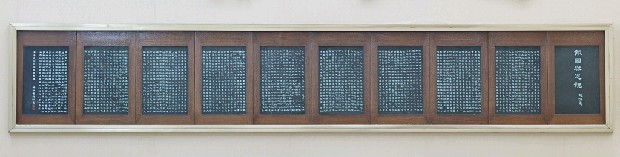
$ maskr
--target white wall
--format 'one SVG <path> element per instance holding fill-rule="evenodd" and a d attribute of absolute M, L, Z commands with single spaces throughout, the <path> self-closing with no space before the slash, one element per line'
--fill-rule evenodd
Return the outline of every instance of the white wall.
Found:
<path fill-rule="evenodd" d="M 359 157 L 368 156 L 485 156 L 492 157 L 529 156 L 592 156 L 603 157 L 620 156 L 620 135 L 607 133 L 31 133 L 9 134 L 7 113 L 11 95 L 9 70 L 8 24 L 12 22 L 31 23 L 140 23 L 245 24 L 390 24 L 398 23 L 415 24 L 549 24 L 572 23 L 613 23 L 616 31 L 620 25 L 620 1 L 612 0 L 339 0 L 0 0 L 0 68 L 0 97 L 0 157 L 44 156 L 55 157 L 80 156 L 203 156 L 210 153 L 216 156 L 355 156 Z M 611 78 L 612 97 L 617 97 L 620 80 Z M 618 99 L 614 98 L 611 103 L 615 112 L 619 114 Z M 617 66 L 620 55 L 613 55 L 611 68 Z M 620 40 L 615 40 L 615 49 L 620 49 Z M 611 76 L 615 76 L 620 70 L 613 68 Z M 616 115 L 614 126 L 620 125 Z M 620 36 L 619 30 L 613 36 Z"/>

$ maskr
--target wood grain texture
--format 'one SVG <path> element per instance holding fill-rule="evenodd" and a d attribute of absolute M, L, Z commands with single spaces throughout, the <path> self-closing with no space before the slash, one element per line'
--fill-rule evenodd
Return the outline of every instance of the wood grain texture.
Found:
<path fill-rule="evenodd" d="M 315 70 L 313 65 L 317 60 L 313 58 L 318 57 L 318 56 L 311 44 L 310 39 L 311 33 L 307 32 L 256 32 L 254 35 L 254 42 L 253 47 L 254 55 L 252 55 L 254 66 L 252 66 L 254 79 L 252 83 L 254 91 L 253 103 L 254 105 L 254 124 L 309 124 L 313 123 L 313 116 L 317 113 L 318 105 L 317 100 L 313 100 L 318 97 L 318 93 L 314 86 L 319 86 L 313 75 Z M 304 114 L 261 114 L 261 46 L 301 46 L 305 47 L 304 83 L 305 100 Z"/>
<path fill-rule="evenodd" d="M 135 71 L 135 68 L 129 68 L 136 65 L 137 61 L 135 53 L 137 53 L 136 40 L 136 34 L 133 32 L 77 32 L 77 58 L 75 61 L 77 62 L 76 91 L 77 96 L 76 105 L 76 124 L 135 124 L 136 117 L 135 116 L 135 111 L 136 101 L 142 101 L 135 99 L 139 97 L 135 94 L 142 88 L 136 88 L 136 76 L 142 73 Z M 126 114 L 84 114 L 84 61 L 84 46 L 129 46 L 128 53 L 128 72 L 129 70 L 128 83 L 129 94 L 128 113 Z"/>
<path fill-rule="evenodd" d="M 546 73 L 548 66 L 545 65 L 548 58 L 544 56 L 548 56 L 549 52 L 546 48 L 545 44 L 547 39 L 546 32 L 489 32 L 489 55 L 488 59 L 489 63 L 489 95 L 489 110 L 490 124 L 546 124 L 548 123 L 544 115 L 548 114 L 545 108 L 549 105 L 546 103 L 548 98 L 546 90 L 548 85 L 547 80 L 547 73 Z M 495 82 L 496 80 L 496 46 L 539 46 L 541 59 L 540 84 L 541 98 L 540 102 L 541 112 L 540 114 L 496 114 L 496 103 L 495 99 L 496 94 L 495 92 L 496 86 Z"/>
<path fill-rule="evenodd" d="M 363 104 L 363 113 L 358 115 L 347 115 L 343 114 L 339 115 L 320 115 L 317 110 L 315 123 L 320 124 L 370 124 L 371 114 L 374 110 L 370 105 L 373 100 L 371 95 L 378 89 L 373 85 L 376 81 L 376 77 L 372 77 L 371 73 L 373 68 L 371 61 L 371 42 L 369 33 L 355 32 L 316 32 L 311 40 L 316 46 L 314 45 L 318 60 L 318 50 L 320 46 L 363 46 L 364 53 L 363 56 Z M 319 62 L 317 59 L 316 67 L 319 67 Z M 319 82 L 317 79 L 317 86 L 319 86 Z M 317 96 L 317 103 L 320 96 Z"/>
<path fill-rule="evenodd" d="M 548 101 L 551 107 L 548 107 L 546 112 L 553 113 L 553 114 L 546 115 L 550 124 L 604 124 L 605 122 L 605 81 L 605 55 L 605 33 L 602 31 L 586 31 L 572 32 L 548 32 L 548 36 L 547 45 L 549 48 L 550 55 L 548 57 L 549 62 L 547 66 L 549 67 L 548 76 L 549 83 L 548 86 Z M 560 91 L 555 91 L 555 64 L 554 55 L 556 46 L 598 46 L 599 50 L 599 75 L 600 97 L 600 114 L 555 114 L 555 93 Z"/>
<path fill-rule="evenodd" d="M 430 99 L 428 82 L 429 82 L 428 72 L 429 66 L 428 67 L 429 41 L 429 36 L 427 32 L 375 32 L 371 34 L 371 65 L 372 70 L 369 76 L 374 84 L 372 84 L 374 90 L 371 95 L 372 99 L 370 105 L 372 109 L 371 118 L 371 124 L 428 124 L 430 107 L 429 100 Z M 378 46 L 422 46 L 422 53 L 423 63 L 422 67 L 423 91 L 423 114 L 379 114 L 378 71 Z"/>
<path fill-rule="evenodd" d="M 251 32 L 196 32 L 195 54 L 193 57 L 195 61 L 194 68 L 195 66 L 195 74 L 194 79 L 195 89 L 194 112 L 196 124 L 252 124 L 253 122 L 253 85 L 252 81 L 254 73 L 252 68 L 254 65 L 252 57 L 254 53 L 252 47 L 253 41 Z M 203 64 L 202 55 L 202 46 L 244 46 L 246 49 L 246 114 L 203 114 L 202 111 L 202 92 L 203 88 L 202 79 Z"/>
<path fill-rule="evenodd" d="M 194 46 L 195 32 L 137 32 L 137 45 L 139 48 L 137 54 L 138 62 L 132 67 L 137 71 L 142 72 L 142 50 L 144 46 L 183 46 L 188 48 L 187 61 L 188 82 L 187 95 L 187 114 L 156 115 L 142 114 L 143 110 L 142 103 L 142 73 L 138 74 L 136 79 L 138 90 L 137 94 L 138 100 L 136 104 L 136 118 L 137 124 L 165 124 L 169 125 L 176 124 L 194 124 L 194 107 L 195 95 L 194 91 L 195 87 L 194 66 Z"/>
<path fill-rule="evenodd" d="M 76 74 L 76 32 L 56 32 L 34 31 L 18 31 L 17 36 L 17 89 L 17 99 L 17 105 L 16 103 L 17 111 L 16 116 L 17 120 L 17 124 L 75 124 L 75 112 Z M 68 59 L 69 59 L 68 64 L 68 110 L 67 114 L 52 114 L 48 115 L 42 114 L 23 114 L 22 110 L 23 108 L 22 97 L 23 81 L 24 53 L 24 46 L 69 46 Z"/>
<path fill-rule="evenodd" d="M 489 76 L 488 69 L 488 52 L 487 48 L 488 36 L 488 32 L 432 32 L 430 35 L 430 59 L 426 61 L 430 62 L 430 85 L 431 102 L 432 106 L 430 110 L 430 115 L 431 123 L 436 124 L 488 124 L 488 114 L 489 110 L 488 106 L 488 92 L 489 94 L 488 81 Z M 481 48 L 481 100 L 481 104 L 482 110 L 480 114 L 437 114 L 437 59 L 437 46 L 480 46 Z"/>

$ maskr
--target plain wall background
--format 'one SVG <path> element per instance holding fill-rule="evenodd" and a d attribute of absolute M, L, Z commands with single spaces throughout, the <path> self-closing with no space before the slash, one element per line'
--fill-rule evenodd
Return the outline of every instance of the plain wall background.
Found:
<path fill-rule="evenodd" d="M 574 24 L 574 23 L 611 23 L 617 31 L 620 23 L 620 0 L 0 0 L 0 157 L 27 157 L 27 156 L 68 157 L 68 156 L 118 156 L 152 157 L 152 156 L 269 156 L 269 157 L 307 156 L 326 157 L 326 156 L 387 157 L 388 156 L 475 156 L 475 157 L 550 156 L 574 157 L 611 157 L 620 156 L 620 135 L 618 133 L 19 133 L 19 134 L 8 134 L 8 106 L 10 105 L 11 91 L 10 77 L 10 55 L 8 41 L 9 23 L 189 23 L 189 24 Z M 615 76 L 620 72 L 616 52 L 610 52 L 612 109 L 616 114 L 619 114 L 617 105 L 620 82 Z M 616 50 L 620 49 L 620 39 L 613 43 Z M 615 115 L 614 126 L 620 125 L 620 121 Z M 613 37 L 620 36 L 620 31 L 614 32 Z"/>

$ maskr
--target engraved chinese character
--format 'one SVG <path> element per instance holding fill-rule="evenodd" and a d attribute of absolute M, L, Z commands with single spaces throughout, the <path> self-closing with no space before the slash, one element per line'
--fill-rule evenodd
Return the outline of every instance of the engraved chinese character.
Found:
<path fill-rule="evenodd" d="M 583 68 L 579 65 L 575 65 L 574 70 L 575 71 L 581 71 L 582 69 Z"/>
<path fill-rule="evenodd" d="M 581 89 L 582 87 L 582 83 L 580 82 L 574 82 L 574 84 L 573 84 L 575 88 Z"/>
<path fill-rule="evenodd" d="M 582 54 L 582 50 L 575 50 L 574 52 L 574 56 L 581 56 Z"/>

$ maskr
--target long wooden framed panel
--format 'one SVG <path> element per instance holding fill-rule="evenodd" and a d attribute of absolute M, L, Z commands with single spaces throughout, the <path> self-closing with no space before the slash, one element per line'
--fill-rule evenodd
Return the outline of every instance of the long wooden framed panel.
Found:
<path fill-rule="evenodd" d="M 429 60 L 431 69 L 430 72 L 430 82 L 431 104 L 433 104 L 430 111 L 431 120 L 433 124 L 488 124 L 488 77 L 488 69 L 487 46 L 488 32 L 433 32 L 430 36 L 430 46 L 431 56 Z M 454 78 L 450 75 L 444 78 L 455 84 L 448 83 L 445 90 L 448 97 L 444 100 L 451 106 L 443 107 L 444 110 L 465 111 L 461 113 L 447 113 L 439 114 L 439 98 L 438 81 L 439 77 L 438 66 L 439 54 L 438 56 L 439 48 L 443 46 L 449 48 L 454 48 L 454 50 L 444 50 L 452 54 L 446 54 L 446 58 L 451 59 L 451 62 L 456 64 L 468 61 L 472 61 L 473 64 L 468 64 L 467 66 L 476 64 L 479 59 L 478 67 L 469 67 L 465 68 L 461 65 L 451 65 L 446 68 L 459 68 L 460 72 L 456 72 L 459 76 L 467 77 L 475 80 L 477 76 L 469 77 L 465 75 L 462 71 L 472 70 L 479 70 L 478 74 L 480 78 L 479 83 L 470 84 L 459 82 L 460 78 Z M 479 96 L 472 96 L 470 92 L 477 92 L 470 89 L 473 88 L 480 88 L 479 94 L 474 94 Z M 461 58 L 463 52 L 474 52 L 467 58 Z M 458 106 L 468 101 L 472 101 L 468 99 L 478 99 L 466 104 L 474 106 Z M 451 99 L 459 95 L 466 97 L 462 98 Z M 474 109 L 479 101 L 480 109 Z M 479 51 L 479 58 L 476 57 L 475 51 Z M 457 85 L 462 88 L 455 88 L 454 85 Z M 465 113 L 465 112 L 473 111 L 473 113 Z M 476 59 L 470 60 L 464 60 L 472 58 Z M 468 50 L 459 50 L 465 48 Z M 449 71 L 454 69 L 445 69 Z M 474 87 L 478 84 L 479 87 Z M 481 69 L 474 69 L 479 67 Z"/>
<path fill-rule="evenodd" d="M 557 79 L 574 79 L 573 77 L 569 78 L 556 78 L 556 61 L 554 55 L 558 55 L 556 51 L 557 47 L 566 46 L 578 46 L 593 47 L 598 49 L 598 70 L 599 96 L 596 98 L 599 103 L 599 109 L 598 113 L 572 114 L 565 114 L 557 113 L 556 107 L 558 106 L 558 102 L 556 102 L 556 94 L 561 91 L 556 91 L 556 84 L 550 82 L 548 90 L 549 90 L 550 106 L 546 112 L 554 113 L 549 119 L 549 124 L 604 124 L 606 120 L 606 105 L 605 96 L 606 98 L 605 81 L 606 76 L 605 67 L 605 57 L 607 52 L 605 50 L 605 33 L 601 31 L 583 31 L 579 32 L 548 32 L 548 50 L 552 53 L 549 58 L 548 66 L 552 67 L 549 71 L 549 81 L 557 81 Z M 587 76 L 581 76 L 585 78 Z"/>
<path fill-rule="evenodd" d="M 490 124 L 547 124 L 547 120 L 544 115 L 553 114 L 547 112 L 548 102 L 549 97 L 547 92 L 548 80 L 548 59 L 550 54 L 546 45 L 547 37 L 546 32 L 489 32 L 489 51 L 488 55 L 489 67 L 488 74 L 489 72 L 489 94 L 488 92 Z M 507 75 L 506 79 L 500 82 L 496 81 L 497 77 L 496 72 L 498 67 L 503 68 Z M 520 93 L 528 96 L 526 97 L 511 97 L 512 92 Z M 496 90 L 496 86 L 501 82 L 507 89 Z M 497 59 L 518 64 L 497 63 Z M 517 77 L 529 77 L 531 78 L 522 78 L 516 84 L 513 80 Z M 505 102 L 501 109 L 497 109 L 498 102 Z M 497 113 L 498 110 L 504 110 L 506 113 Z M 497 51 L 504 55 L 498 57 Z M 496 98 L 498 94 L 505 97 Z M 530 79 L 523 83 L 522 80 L 524 79 Z M 537 74 L 535 70 L 539 70 Z M 539 75 L 539 77 L 534 76 Z"/>
<path fill-rule="evenodd" d="M 429 81 L 429 61 L 429 39 L 428 32 L 376 32 L 372 34 L 372 45 L 370 53 L 371 71 L 370 77 L 374 81 L 371 85 L 377 94 L 372 94 L 372 100 L 370 104 L 372 111 L 372 124 L 425 124 L 429 123 L 430 108 Z M 398 73 L 408 73 L 404 79 L 402 74 L 392 78 L 396 80 L 385 80 L 386 87 L 380 87 L 382 71 L 391 72 L 388 70 L 401 71 Z M 408 108 L 416 108 L 413 110 L 408 110 L 404 111 L 399 108 L 390 108 L 388 104 L 399 104 L 393 106 L 400 106 L 404 105 Z M 384 57 L 377 56 L 385 56 L 385 62 L 395 62 L 388 66 L 384 67 L 380 65 Z M 387 50 L 392 49 L 396 51 L 385 51 L 386 55 L 378 54 L 381 48 Z M 382 106 L 380 99 L 390 99 L 389 95 L 393 95 L 392 100 L 385 100 L 385 106 Z M 409 68 L 406 72 L 395 69 L 403 66 Z M 399 81 L 401 84 L 389 84 L 388 81 Z M 380 112 L 381 109 L 387 111 L 394 110 L 398 112 Z M 412 87 L 417 87 L 418 83 L 421 84 L 421 88 L 409 89 Z M 407 88 L 392 89 L 400 86 L 411 87 Z M 395 57 L 401 59 L 391 60 L 387 57 Z M 382 91 L 389 92 L 382 98 Z M 420 58 L 421 65 L 415 65 Z M 422 67 L 419 72 L 417 70 L 418 66 Z M 421 103 L 420 109 L 417 107 L 418 103 Z M 386 77 L 391 73 L 385 73 Z M 415 78 L 420 77 L 421 81 Z M 391 92 L 391 91 L 400 90 L 397 92 Z M 386 53 L 394 53 L 390 55 Z M 380 88 L 387 88 L 383 90 Z"/>
<path fill-rule="evenodd" d="M 196 124 L 252 124 L 254 115 L 252 103 L 253 89 L 252 85 L 254 61 L 251 56 L 254 52 L 252 48 L 252 33 L 248 32 L 196 32 L 196 42 L 194 60 L 195 58 L 195 76 L 194 76 L 196 88 L 195 95 L 195 108 Z M 221 80 L 217 83 L 226 84 L 218 86 L 214 84 L 213 88 L 218 88 L 225 89 L 222 87 L 235 87 L 240 86 L 238 82 L 240 78 L 244 78 L 243 91 L 234 90 L 226 92 L 226 97 L 218 97 L 221 93 L 217 93 L 217 89 L 213 89 L 207 90 L 202 88 L 206 85 L 203 82 L 217 81 L 202 77 L 215 77 L 216 75 L 220 78 L 230 80 L 228 81 Z M 227 73 L 218 70 L 230 69 L 231 68 L 243 68 L 242 76 L 233 76 L 241 73 Z M 216 109 L 206 110 L 206 105 L 215 108 L 226 108 L 224 109 Z M 215 71 L 210 75 L 205 75 L 202 71 Z M 209 94 L 214 97 L 206 100 L 203 96 Z M 220 103 L 215 100 L 228 99 L 230 100 L 222 100 L 227 103 Z M 204 69 L 204 67 L 220 67 L 216 69 Z M 212 59 L 214 60 L 203 60 L 203 58 Z M 243 95 L 243 99 L 239 99 L 241 95 Z M 218 103 L 216 104 L 204 104 L 206 103 Z M 204 92 L 215 92 L 214 94 Z M 232 82 L 233 79 L 238 83 Z M 246 102 L 242 104 L 241 100 Z"/>
<path fill-rule="evenodd" d="M 194 32 L 138 32 L 137 46 L 141 48 L 137 53 L 140 58 L 137 65 L 135 64 L 136 71 L 140 71 L 142 74 L 138 75 L 137 87 L 143 89 L 138 91 L 139 100 L 136 105 L 137 119 L 137 124 L 194 124 L 194 83 L 193 79 L 194 73 L 194 59 L 190 56 L 194 56 Z M 186 93 L 181 93 L 177 92 L 171 93 L 167 91 L 163 93 L 148 93 L 156 99 L 174 94 L 175 98 L 179 98 L 181 102 L 185 94 L 185 104 L 167 103 L 162 103 L 163 106 L 155 109 L 165 109 L 163 110 L 152 110 L 159 113 L 145 114 L 145 108 L 143 107 L 145 99 L 144 78 L 145 72 L 143 66 L 144 65 L 145 51 L 154 51 L 153 54 L 172 53 L 178 53 L 182 56 L 185 55 L 186 57 L 174 58 L 178 56 L 169 56 L 163 57 L 160 59 L 180 59 L 181 63 L 186 60 L 185 67 L 181 64 L 175 64 L 179 67 L 174 67 L 166 69 L 155 69 L 159 72 L 167 72 L 179 70 L 187 72 L 186 81 L 188 87 L 178 86 L 174 86 L 171 88 L 186 89 Z M 172 106 L 177 112 L 170 114 L 165 113 L 170 107 L 166 106 Z M 146 47 L 159 47 L 164 48 L 161 50 L 147 50 Z M 171 65 L 166 63 L 160 64 L 154 63 L 154 65 L 162 65 L 167 66 L 161 68 L 166 68 Z M 183 73 L 173 75 L 174 77 L 179 76 L 182 81 Z M 171 77 L 158 74 L 152 74 L 158 77 Z M 159 59 L 156 56 L 151 56 L 151 58 Z M 182 51 L 186 51 L 184 55 Z M 173 82 L 179 80 L 171 80 Z M 161 83 L 167 84 L 165 81 Z"/>
<path fill-rule="evenodd" d="M 307 32 L 258 32 L 254 34 L 253 63 L 257 63 L 253 66 L 254 76 L 253 86 L 254 98 L 254 123 L 259 124 L 311 124 L 316 113 L 317 84 L 316 75 L 317 71 L 313 66 L 316 62 L 316 50 L 312 46 L 310 41 L 311 33 Z M 268 100 L 272 97 L 279 99 Z"/>
<path fill-rule="evenodd" d="M 17 35 L 17 80 L 24 80 L 25 76 L 26 67 L 31 67 L 29 71 L 32 79 L 28 96 L 24 96 L 26 86 L 23 81 L 18 81 L 16 90 L 17 94 L 16 109 L 18 123 L 23 124 L 71 124 L 75 123 L 75 71 L 76 32 L 57 32 L 33 31 L 31 32 L 19 32 Z M 31 56 L 26 56 L 26 51 L 30 51 Z M 30 66 L 24 62 L 29 59 Z M 33 70 L 36 64 L 39 70 Z M 29 104 L 24 104 L 27 97 Z M 51 88 L 49 89 L 39 89 L 38 85 L 42 88 Z M 61 82 L 49 82 L 51 81 L 63 81 Z M 64 73 L 57 75 L 56 72 Z M 51 79 L 61 79 L 59 80 L 49 80 Z M 60 89 L 63 85 L 65 89 Z M 24 110 L 28 107 L 28 111 Z"/>
<path fill-rule="evenodd" d="M 317 53 L 319 59 L 318 64 L 312 66 L 319 67 L 319 75 L 318 79 L 319 93 L 319 110 L 317 113 L 316 123 L 321 124 L 368 124 L 370 121 L 372 110 L 369 103 L 373 102 L 372 96 L 376 90 L 373 85 L 375 81 L 371 80 L 376 77 L 371 76 L 371 66 L 370 60 L 372 57 L 370 51 L 370 36 L 368 33 L 350 32 L 319 32 L 314 34 L 313 39 L 314 44 L 319 52 Z M 354 75 L 346 75 L 346 79 L 361 79 L 363 91 L 361 95 L 362 100 L 356 100 L 358 103 L 362 101 L 362 104 L 347 103 L 331 104 L 332 105 L 360 105 L 361 110 L 357 109 L 354 113 L 346 113 L 322 114 L 321 111 L 321 78 L 321 71 L 327 69 L 321 69 L 322 48 L 325 48 L 324 52 L 333 53 L 336 55 L 341 55 L 337 53 L 345 53 L 350 52 L 354 53 L 362 51 L 361 60 L 350 60 L 350 62 L 344 64 L 352 65 L 356 64 L 367 65 L 362 67 L 362 71 L 353 70 L 352 73 L 362 73 L 362 78 L 356 77 L 350 77 Z M 326 55 L 322 57 L 338 61 L 339 60 L 345 60 Z M 344 95 L 338 95 L 337 99 L 348 97 Z M 343 50 L 351 48 L 357 50 Z M 338 77 L 332 79 L 342 79 Z M 330 82 L 325 82 L 327 86 Z M 354 97 L 349 100 L 355 99 Z M 344 77 L 345 75 L 339 75 Z"/>
<path fill-rule="evenodd" d="M 137 100 L 136 77 L 141 74 L 135 70 L 135 65 L 138 57 L 137 52 L 135 32 L 78 32 L 77 35 L 77 75 L 76 91 L 77 96 L 76 107 L 76 124 L 134 124 L 136 119 L 135 114 L 135 105 Z M 94 87 L 89 90 L 86 89 L 87 79 L 86 81 L 85 62 L 91 57 L 93 64 L 88 66 L 92 68 L 93 78 L 91 81 Z M 85 101 L 85 95 L 90 94 L 93 100 Z M 85 107 L 93 108 L 91 112 L 86 112 Z M 86 102 L 90 102 L 94 105 L 87 106 Z M 87 51 L 91 51 L 92 55 L 86 55 Z M 108 113 L 97 113 L 105 110 Z M 113 95 L 118 97 L 108 97 Z M 99 91 L 102 89 L 106 91 Z"/>
<path fill-rule="evenodd" d="M 185 132 L 204 131 L 232 131 L 271 132 L 292 131 L 296 132 L 317 131 L 325 132 L 378 131 L 432 132 L 440 131 L 511 132 L 573 132 L 610 131 L 609 95 L 609 57 L 611 37 L 609 27 L 599 25 L 544 26 L 442 26 L 432 27 L 402 25 L 352 26 L 300 26 L 244 25 L 232 27 L 223 27 L 211 25 L 171 26 L 179 29 L 167 29 L 175 32 L 165 32 L 162 26 L 146 25 L 127 26 L 111 25 L 103 29 L 87 25 L 17 25 L 10 35 L 15 37 L 14 46 L 16 69 L 13 74 L 17 80 L 14 89 L 15 94 L 11 126 L 13 132 L 63 132 L 69 129 L 73 132 L 104 131 L 108 130 L 140 132 L 147 131 Z M 128 69 L 127 88 L 136 92 L 128 92 L 127 109 L 126 115 L 85 114 L 84 96 L 87 65 L 85 52 L 93 47 L 124 47 L 128 54 Z M 61 50 L 59 54 L 66 54 L 67 66 L 67 116 L 60 114 L 46 114 L 41 116 L 23 111 L 29 106 L 22 105 L 23 89 L 25 51 L 40 51 L 39 48 L 47 48 L 51 51 Z M 506 67 L 498 68 L 496 64 L 512 63 L 497 53 L 514 47 L 522 47 L 524 51 L 539 51 L 540 65 L 532 66 L 540 69 L 540 111 L 534 110 L 525 114 L 522 110 L 502 111 L 496 99 L 498 72 L 507 72 Z M 294 47 L 284 52 L 295 53 L 298 58 L 280 61 L 303 62 L 303 114 L 296 113 L 288 114 L 273 106 L 268 107 L 269 111 L 261 112 L 261 60 L 276 61 L 285 57 L 276 55 L 260 58 L 263 46 L 267 52 L 280 52 L 281 47 Z M 218 60 L 239 60 L 240 54 L 245 54 L 245 63 L 235 62 L 232 72 L 245 75 L 245 95 L 235 95 L 235 99 L 244 97 L 245 103 L 237 106 L 245 107 L 245 111 L 235 110 L 234 114 L 223 114 L 216 111 L 210 114 L 204 114 L 203 100 L 204 70 L 220 66 Z M 581 75 L 596 75 L 598 86 L 585 88 L 596 89 L 598 105 L 582 112 L 570 107 L 574 102 L 557 101 L 558 89 L 564 91 L 566 80 L 558 81 L 558 77 L 565 78 L 564 64 L 569 64 L 573 58 L 589 62 L 588 72 Z M 381 104 L 381 86 L 391 86 L 379 81 L 391 79 L 397 82 L 404 82 L 401 78 L 380 77 L 388 71 L 397 74 L 398 68 L 418 68 L 414 65 L 422 65 L 421 74 L 422 92 L 415 96 L 403 96 L 406 90 L 394 89 L 390 99 L 398 106 L 387 107 Z M 471 76 L 460 78 L 461 73 L 479 78 L 480 91 L 478 112 L 468 99 L 442 99 L 442 106 L 438 103 L 439 99 L 470 92 L 445 88 L 447 81 L 458 79 L 470 79 Z M 146 97 L 152 98 L 160 93 L 166 93 L 165 99 L 181 94 L 185 95 L 184 103 L 169 101 L 150 102 L 149 108 L 143 104 Z M 166 83 L 186 75 L 184 86 L 172 85 L 174 89 L 182 87 L 186 91 L 158 89 L 158 87 L 170 87 Z M 392 57 L 402 56 L 401 66 L 386 67 L 385 56 Z M 155 85 L 144 78 L 161 77 L 168 74 L 173 75 L 173 79 Z M 206 47 L 209 51 L 222 50 L 213 58 L 204 58 L 202 50 Z M 577 48 L 583 49 L 585 58 L 565 56 Z M 172 73 L 148 73 L 149 70 L 162 70 L 159 65 L 169 66 Z M 462 68 L 445 66 L 450 59 L 465 63 Z M 479 66 L 475 67 L 471 58 L 476 52 L 479 56 Z M 401 84 L 398 88 L 412 89 L 418 85 Z M 98 32 L 98 30 L 129 30 L 128 32 Z M 153 124 L 149 126 L 113 125 L 109 124 Z M 218 63 L 212 67 L 203 68 L 203 63 Z M 278 125 L 231 125 L 227 124 L 282 124 Z M 157 60 L 172 57 L 172 61 L 161 63 Z M 478 75 L 463 69 L 479 69 Z M 421 93 L 422 105 L 405 105 L 417 103 Z M 60 125 L 56 124 L 106 124 L 102 125 Z M 152 109 L 154 105 L 171 106 Z M 449 105 L 464 106 L 466 108 L 453 108 Z M 133 104 L 135 116 L 129 111 Z M 383 124 L 379 125 L 354 125 L 350 124 Z M 267 30 L 280 32 L 253 32 Z M 283 66 L 292 71 L 295 67 Z M 438 90 L 440 79 L 442 93 Z M 25 47 L 24 43 L 36 43 Z M 404 52 L 416 52 L 406 56 Z M 407 124 L 434 124 L 430 125 L 411 125 Z M 224 55 L 235 55 L 231 59 Z M 517 103 L 522 99 L 511 99 Z M 387 51 L 395 53 L 386 56 Z M 530 104 L 511 104 L 515 106 Z M 597 56 L 592 60 L 595 51 Z"/>

